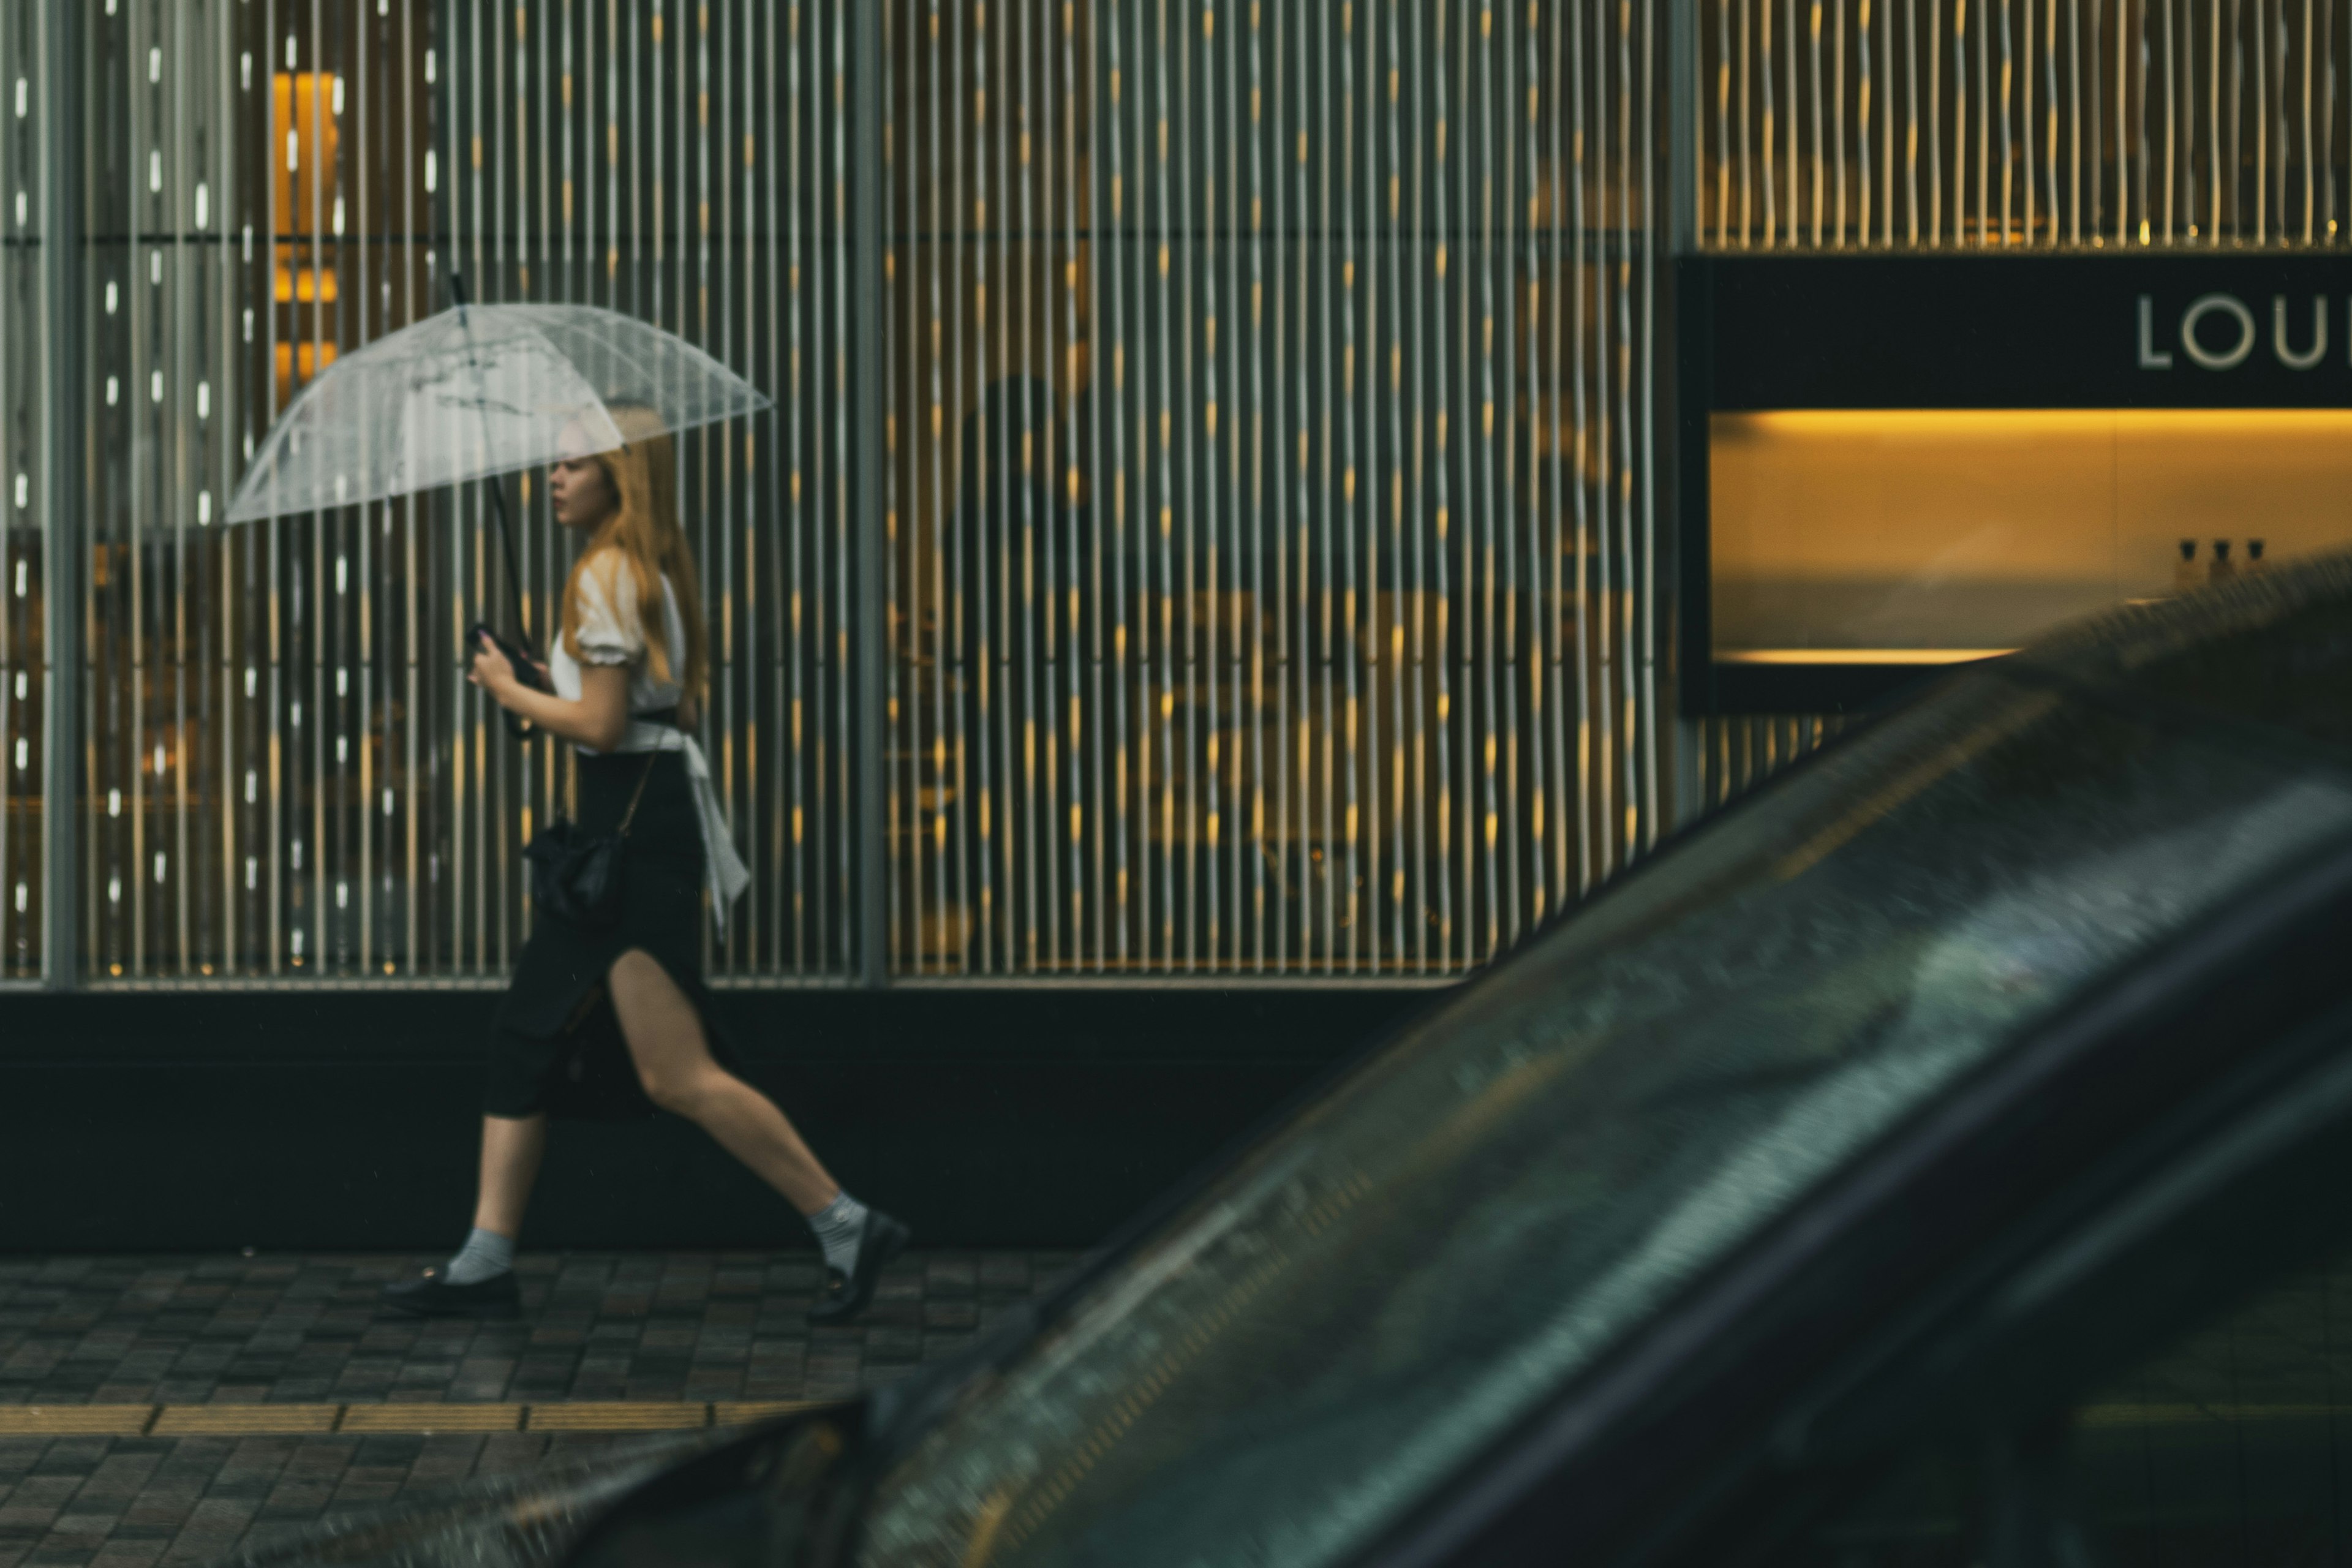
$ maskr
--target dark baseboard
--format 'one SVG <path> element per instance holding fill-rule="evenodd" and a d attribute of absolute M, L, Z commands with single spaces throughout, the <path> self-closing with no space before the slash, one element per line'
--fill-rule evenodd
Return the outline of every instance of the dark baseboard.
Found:
<path fill-rule="evenodd" d="M 462 1235 L 470 1210 L 481 1082 L 480 1047 L 495 996 L 481 992 L 14 994 L 0 1003 L 0 1252 L 434 1248 Z M 925 1245 L 1083 1247 L 1310 1083 L 1438 995 L 1425 989 L 921 989 L 875 992 L 743 992 L 720 999 L 756 1081 L 785 1108 L 847 1187 L 908 1219 Z M 665 1117 L 649 1122 L 560 1124 L 524 1237 L 532 1247 L 801 1247 L 807 1236 L 782 1203 L 690 1125 Z"/>

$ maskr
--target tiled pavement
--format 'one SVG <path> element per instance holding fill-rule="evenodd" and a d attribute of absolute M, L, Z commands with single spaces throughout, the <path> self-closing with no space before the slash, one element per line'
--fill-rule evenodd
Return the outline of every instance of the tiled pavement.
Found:
<path fill-rule="evenodd" d="M 634 1411 L 670 1426 L 681 1406 L 709 1407 L 722 1422 L 731 1403 L 825 1399 L 853 1394 L 954 1350 L 1076 1261 L 1068 1253 L 911 1253 L 887 1272 L 874 1308 L 856 1325 L 812 1330 L 803 1316 L 820 1277 L 814 1254 L 525 1254 L 523 1317 L 512 1322 L 414 1321 L 378 1314 L 376 1288 L 431 1259 L 384 1256 L 0 1258 L 0 1568 L 202 1563 L 280 1538 L 334 1512 L 371 1508 L 612 1445 L 677 1440 L 625 1434 Z M 286 1426 L 405 1417 L 399 1405 L 461 1405 L 508 1430 L 454 1433 L 270 1432 Z M 7 1435 L 68 1419 L 60 1406 L 146 1436 Z M 249 1435 L 162 1436 L 205 1419 L 246 1426 Z M 511 1419 L 483 1405 L 528 1406 Z"/>

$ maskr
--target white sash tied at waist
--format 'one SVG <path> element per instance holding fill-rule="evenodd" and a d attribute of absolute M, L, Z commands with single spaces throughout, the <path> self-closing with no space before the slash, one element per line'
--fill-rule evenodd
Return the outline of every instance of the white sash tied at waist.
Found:
<path fill-rule="evenodd" d="M 725 937 L 728 908 L 750 882 L 750 873 L 738 852 L 717 795 L 705 753 L 694 738 L 670 723 L 647 721 L 634 717 L 623 740 L 609 754 L 681 752 L 688 770 L 706 857 L 706 881 L 719 937 Z"/>

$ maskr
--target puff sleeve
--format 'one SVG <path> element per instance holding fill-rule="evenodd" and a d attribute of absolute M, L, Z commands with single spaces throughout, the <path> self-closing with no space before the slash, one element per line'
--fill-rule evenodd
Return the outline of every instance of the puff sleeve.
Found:
<path fill-rule="evenodd" d="M 586 665 L 620 666 L 635 663 L 646 653 L 646 644 L 633 593 L 614 591 L 616 583 L 625 579 L 625 563 L 611 556 L 589 563 L 578 576 L 577 621 L 572 630 L 580 661 Z"/>

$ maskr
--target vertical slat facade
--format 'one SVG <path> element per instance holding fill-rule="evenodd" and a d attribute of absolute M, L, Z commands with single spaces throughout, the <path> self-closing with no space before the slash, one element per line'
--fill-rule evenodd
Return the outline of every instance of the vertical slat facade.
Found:
<path fill-rule="evenodd" d="M 289 399 L 334 357 L 448 304 L 453 267 L 478 300 L 575 300 L 636 313 L 690 338 L 774 395 L 772 413 L 685 437 L 681 499 L 712 615 L 715 686 L 699 727 L 754 883 L 709 962 L 724 984 L 840 984 L 858 971 L 859 811 L 882 811 L 881 922 L 895 978 L 1450 975 L 1480 964 L 1649 848 L 1675 810 L 1657 348 L 1667 168 L 1663 6 L 1391 0 L 887 0 L 877 79 L 852 80 L 846 6 L 726 0 L 124 0 L 89 11 L 83 51 L 87 488 L 61 531 L 84 553 L 78 944 L 83 978 L 113 984 L 495 984 L 530 928 L 519 848 L 570 794 L 562 749 L 516 746 L 462 676 L 460 632 L 510 603 L 483 486 L 227 529 L 217 522 L 251 449 Z M 530 636 L 544 638 L 569 552 L 537 479 L 509 479 Z M 850 212 L 884 203 L 884 331 L 853 342 Z M 851 483 L 853 388 L 884 384 L 886 467 L 869 515 Z M 8 621 L 1 731 L 38 741 L 38 641 Z M 881 531 L 882 669 L 860 682 L 856 542 Z M 849 188 L 852 95 L 885 94 L 882 189 Z M 36 794 L 9 784 L 5 881 L 38 889 Z M 0 907 L 0 967 L 32 972 L 37 898 Z M 854 799 L 860 700 L 880 710 L 882 800 Z M 37 626 L 43 540 L 10 532 L 7 563 Z"/>
<path fill-rule="evenodd" d="M 484 300 L 573 300 L 625 311 L 685 336 L 769 393 L 777 406 L 754 419 L 692 430 L 680 439 L 680 513 L 702 576 L 714 679 L 698 729 L 753 882 L 707 958 L 720 983 L 837 983 L 853 969 L 855 863 L 851 823 L 853 703 L 849 378 L 857 372 L 847 333 L 847 10 L 840 5 L 563 0 L 556 4 L 448 7 L 447 245 Z M 452 854 L 472 899 L 451 910 L 462 963 L 478 973 L 503 970 L 527 925 L 518 855 L 530 826 L 565 805 L 569 773 L 559 747 L 518 751 L 477 692 L 453 683 L 450 699 L 461 711 Z M 551 520 L 542 483 L 510 483 L 538 637 L 545 637 L 574 544 Z M 498 618 L 506 601 L 481 487 L 470 487 L 446 526 L 469 553 L 438 648 L 475 615 Z"/>
<path fill-rule="evenodd" d="M 893 965 L 907 975 L 1454 974 L 1486 960 L 1655 842 L 1665 815 L 1654 374 L 1663 10 L 1645 4 L 1507 5 L 1472 0 L 1106 0 L 1091 5 L 891 0 L 890 917 Z"/>
<path fill-rule="evenodd" d="M 776 395 L 774 413 L 684 437 L 680 499 L 712 618 L 714 683 L 700 730 L 755 880 L 711 963 L 721 979 L 827 981 L 847 969 L 847 500 L 841 476 L 848 357 L 840 276 L 844 70 L 838 8 L 615 0 L 430 6 L 378 0 L 122 0 L 87 21 L 88 407 L 95 482 L 71 522 L 88 553 L 82 956 L 87 977 L 108 982 L 485 982 L 509 967 L 529 924 L 519 848 L 569 797 L 569 755 L 555 744 L 516 745 L 462 674 L 460 636 L 473 619 L 512 620 L 484 487 L 226 528 L 215 523 L 254 445 L 300 385 L 338 355 L 449 304 L 453 267 L 477 300 L 581 300 L 641 315 L 691 339 Z M 570 551 L 533 477 L 507 481 L 520 546 L 527 631 L 543 644 Z M 37 642 L 12 635 L 0 657 L 37 684 Z M 38 849 L 10 816 L 10 876 Z M 11 561 L 39 561 L 11 531 Z"/>
<path fill-rule="evenodd" d="M 18 5 L 0 13 L 0 980 L 34 980 L 41 975 L 47 832 L 44 731 L 49 686 L 44 633 L 46 557 L 43 522 L 55 501 L 43 452 L 42 397 L 47 366 L 42 274 L 43 217 L 47 208 L 42 130 L 49 100 L 39 8 Z"/>
<path fill-rule="evenodd" d="M 1703 152 L 1694 218 L 1703 244 L 1722 249 L 2305 247 L 2342 245 L 2343 184 L 2352 163 L 2352 120 L 2339 67 L 2352 68 L 2352 30 L 2339 0 L 1700 0 L 1702 67 L 1693 134 Z"/>
<path fill-rule="evenodd" d="M 1703 248 L 2335 247 L 2352 144 L 2345 0 L 1700 0 L 1687 96 L 1671 92 L 1664 7 L 1458 0 L 885 0 L 881 70 L 854 81 L 845 6 L 725 0 L 108 0 L 79 14 L 79 395 L 70 411 L 45 406 L 44 174 L 45 7 L 0 16 L 0 982 L 41 974 L 47 845 L 70 840 L 79 976 L 104 984 L 495 984 L 530 927 L 517 851 L 571 788 L 561 748 L 515 746 L 462 678 L 459 632 L 509 603 L 481 488 L 226 529 L 216 521 L 255 443 L 296 389 L 335 356 L 447 304 L 453 265 L 480 300 L 579 300 L 640 314 L 694 340 L 775 396 L 772 413 L 685 438 L 681 499 L 712 610 L 716 682 L 700 730 L 755 881 L 710 964 L 724 984 L 839 984 L 859 972 L 860 810 L 881 812 L 880 924 L 898 979 L 1445 975 L 1475 966 L 1639 857 L 1684 812 L 1721 804 L 1835 732 L 1811 716 L 1674 720 L 1658 281 L 1674 144 L 1691 150 L 1685 226 Z M 531 635 L 544 637 L 568 551 L 536 481 L 510 480 Z M 853 339 L 850 213 L 883 204 L 883 331 Z M 883 383 L 886 464 L 870 512 L 849 479 L 862 378 Z M 857 541 L 879 530 L 882 668 L 859 680 Z M 857 93 L 884 95 L 881 189 L 851 189 L 847 138 Z M 74 798 L 45 794 L 50 693 L 73 692 Z M 46 644 L 50 580 L 74 584 L 71 682 Z M 879 709 L 881 799 L 857 800 L 860 702 Z M 80 428 L 84 469 L 59 474 L 45 431 L 61 416 Z"/>

